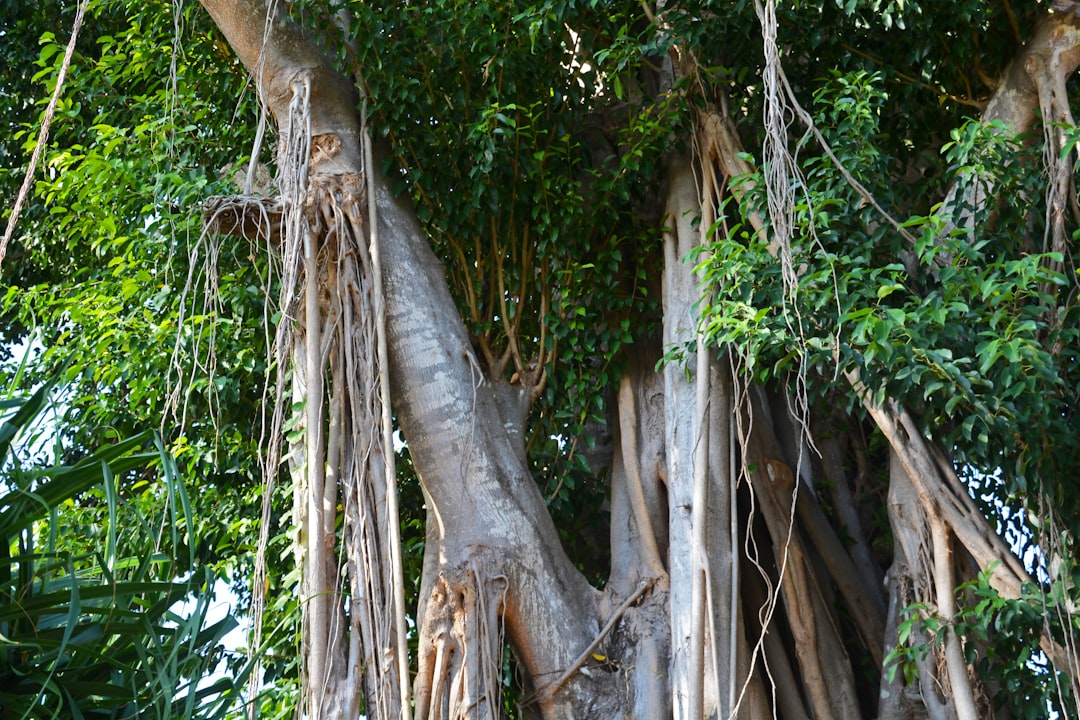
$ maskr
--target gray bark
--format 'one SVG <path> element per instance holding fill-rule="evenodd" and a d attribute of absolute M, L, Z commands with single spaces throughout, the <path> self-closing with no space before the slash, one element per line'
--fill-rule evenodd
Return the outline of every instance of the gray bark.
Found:
<path fill-rule="evenodd" d="M 666 478 L 669 501 L 669 571 L 671 580 L 672 684 L 674 717 L 678 720 L 711 715 L 711 708 L 691 708 L 692 685 L 703 679 L 691 677 L 692 655 L 701 649 L 691 647 L 691 631 L 695 613 L 702 610 L 693 606 L 692 590 L 694 574 L 700 570 L 694 566 L 692 511 L 694 480 L 694 442 L 697 431 L 695 387 L 683 368 L 694 367 L 693 351 L 698 321 L 692 308 L 699 294 L 688 255 L 700 242 L 695 220 L 700 213 L 701 201 L 690 157 L 679 157 L 672 161 L 669 171 L 669 190 L 665 215 L 669 229 L 664 238 L 663 341 L 665 349 L 677 349 L 687 352 L 686 360 L 666 363 L 663 370 L 665 411 Z"/>

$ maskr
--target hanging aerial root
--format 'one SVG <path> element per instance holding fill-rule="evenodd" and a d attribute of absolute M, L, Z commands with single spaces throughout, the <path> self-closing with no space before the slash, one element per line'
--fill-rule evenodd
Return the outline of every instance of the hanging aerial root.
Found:
<path fill-rule="evenodd" d="M 771 232 L 770 248 L 780 258 L 785 295 L 793 302 L 798 286 L 798 280 L 792 257 L 791 246 L 795 228 L 794 209 L 795 203 L 794 188 L 802 176 L 788 147 L 788 129 L 795 115 L 788 104 L 782 81 L 782 71 L 777 35 L 778 25 L 775 0 L 755 0 L 755 7 L 762 29 L 765 60 L 763 75 L 765 118 L 765 136 L 763 142 L 763 170 Z"/>
<path fill-rule="evenodd" d="M 202 205 L 203 226 L 209 231 L 220 235 L 237 236 L 262 244 L 268 242 L 275 247 L 280 245 L 282 237 L 281 222 L 283 214 L 283 204 L 280 197 L 269 198 L 250 195 L 236 195 L 232 196 L 211 196 Z"/>
<path fill-rule="evenodd" d="M 274 346 L 279 363 L 278 392 L 267 473 L 275 473 L 291 401 L 303 400 L 302 445 L 294 446 L 290 465 L 293 469 L 304 626 L 303 703 L 311 717 L 356 717 L 363 696 L 368 717 L 383 720 L 404 716 L 404 639 L 395 618 L 403 587 L 386 557 L 395 538 L 397 516 L 389 499 L 395 490 L 386 479 L 392 475 L 393 449 L 382 429 L 385 401 L 380 380 L 386 369 L 378 363 L 379 304 L 376 300 L 375 266 L 368 235 L 368 192 L 363 173 L 307 173 L 311 164 L 337 151 L 329 136 L 311 136 L 307 82 L 297 84 L 280 160 L 281 214 L 277 220 L 261 201 L 245 198 L 216 207 L 218 222 L 235 229 L 279 227 L 282 262 L 281 314 Z M 283 391 L 290 383 L 303 392 L 298 399 Z M 348 614 L 342 589 L 349 588 Z M 342 548 L 336 545 L 340 528 Z"/>
<path fill-rule="evenodd" d="M 345 559 L 344 575 L 350 588 L 348 658 L 341 661 L 346 669 L 337 692 L 346 697 L 359 697 L 361 676 L 368 716 L 386 720 L 403 714 L 400 670 L 403 645 L 395 619 L 400 589 L 392 564 L 387 562 L 397 521 L 389 499 L 394 490 L 386 484 L 388 466 L 392 468 L 393 452 L 382 431 L 383 403 L 380 378 L 383 371 L 377 359 L 378 312 L 373 279 L 375 268 L 365 229 L 367 196 L 363 175 L 312 176 L 304 206 L 309 251 L 319 258 L 317 270 L 305 265 L 305 302 L 314 302 L 319 309 L 313 320 L 320 328 L 310 328 L 297 340 L 307 343 L 327 383 L 329 422 L 320 441 L 325 449 L 327 476 L 320 495 L 324 513 L 331 515 L 340 502 L 344 518 L 342 537 Z M 339 562 L 333 545 L 316 552 L 314 546 L 304 565 L 316 570 L 322 561 Z M 313 483 L 307 491 L 319 495 Z M 318 419 L 308 419 L 309 427 Z M 320 562 L 319 554 L 329 556 Z M 313 399 L 307 398 L 309 411 Z"/>
<path fill-rule="evenodd" d="M 67 45 L 48 105 L 45 110 L 37 139 L 21 186 L 7 221 L 5 231 L 0 240 L 0 265 L 2 265 L 10 241 L 13 236 L 17 221 L 24 203 L 30 192 L 35 172 L 43 151 L 49 146 L 47 141 L 54 113 L 60 99 L 69 67 L 75 51 L 77 41 L 86 12 L 90 4 L 89 0 L 81 0 L 78 5 L 72 32 Z"/>

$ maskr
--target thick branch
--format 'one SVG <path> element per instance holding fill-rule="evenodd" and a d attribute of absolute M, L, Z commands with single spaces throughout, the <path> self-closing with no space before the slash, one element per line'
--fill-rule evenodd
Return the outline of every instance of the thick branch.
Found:
<path fill-rule="evenodd" d="M 360 120 L 357 112 L 358 98 L 353 82 L 334 70 L 333 62 L 322 52 L 321 48 L 298 27 L 272 11 L 282 5 L 261 0 L 202 0 L 201 4 L 209 13 L 241 62 L 254 77 L 261 96 L 279 124 L 286 121 L 295 82 L 306 76 L 311 82 L 312 137 L 331 136 L 338 138 L 331 151 L 320 154 L 310 168 L 333 174 L 361 171 Z"/>
<path fill-rule="evenodd" d="M 1080 64 L 1080 22 L 1073 13 L 1048 13 L 1039 21 L 1020 54 L 1014 58 L 1005 71 L 1003 81 L 989 102 L 982 118 L 987 122 L 999 120 L 1018 132 L 1024 132 L 1033 126 L 1037 118 L 1039 103 L 1037 83 L 1031 72 L 1040 64 L 1066 76 L 1072 74 Z"/>
<path fill-rule="evenodd" d="M 886 408 L 872 402 L 868 391 L 853 374 L 848 378 L 862 398 L 865 406 L 890 444 L 904 470 L 911 480 L 928 512 L 939 515 L 983 570 L 990 570 L 989 582 L 1003 597 L 1014 599 L 1021 598 L 1024 584 L 1034 582 L 1021 563 L 989 525 L 948 462 L 939 457 L 935 449 L 922 435 L 906 411 L 891 405 Z M 1057 669 L 1071 676 L 1075 670 L 1068 653 L 1048 636 L 1043 636 L 1041 646 Z"/>
<path fill-rule="evenodd" d="M 1080 65 L 1080 29 L 1075 13 L 1048 13 L 1039 21 L 1024 48 L 1010 63 L 1005 72 L 1003 81 L 989 102 L 982 118 L 984 123 L 1000 121 L 1017 135 L 1029 132 L 1035 125 L 1040 107 L 1040 85 L 1062 84 Z M 953 185 L 944 201 L 944 207 L 957 211 L 954 225 L 943 230 L 942 237 L 957 227 L 974 233 L 974 217 L 990 202 L 994 202 L 996 190 L 987 178 L 979 178 L 979 181 Z M 945 252 L 935 258 L 939 264 L 951 263 L 951 256 Z"/>
<path fill-rule="evenodd" d="M 953 563 L 951 539 L 949 531 L 938 518 L 931 518 L 931 530 L 934 564 L 934 580 L 939 614 L 943 622 L 945 635 L 944 652 L 952 698 L 959 720 L 976 720 L 978 716 L 973 692 L 968 674 L 967 665 L 956 629 L 952 625 L 955 615 L 955 578 Z"/>

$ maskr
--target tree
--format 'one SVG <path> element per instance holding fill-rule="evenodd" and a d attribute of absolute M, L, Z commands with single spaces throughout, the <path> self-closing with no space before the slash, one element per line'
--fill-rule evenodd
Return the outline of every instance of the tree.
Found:
<path fill-rule="evenodd" d="M 276 243 L 282 259 L 278 360 L 278 438 L 292 417 L 285 463 L 297 491 L 293 512 L 303 576 L 305 704 L 310 716 L 354 716 L 363 696 L 369 716 L 410 713 L 389 410 L 406 441 L 427 514 L 418 601 L 413 716 L 490 717 L 503 713 L 504 639 L 523 678 L 513 712 L 528 717 L 1003 717 L 1075 710 L 1071 540 L 1075 518 L 1076 274 L 1068 256 L 1076 213 L 1068 82 L 1080 58 L 1073 3 L 803 3 L 781 12 L 773 3 L 618 5 L 567 2 L 466 6 L 440 2 L 391 8 L 206 0 L 202 4 L 255 84 L 278 133 L 273 192 L 218 198 L 205 206 L 211 230 Z M 1028 554 L 1025 568 L 986 518 L 997 519 Z"/>

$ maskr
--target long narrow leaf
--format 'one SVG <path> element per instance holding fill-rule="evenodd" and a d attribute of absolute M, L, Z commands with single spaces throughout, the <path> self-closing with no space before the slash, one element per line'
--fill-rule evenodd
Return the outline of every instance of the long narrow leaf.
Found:
<path fill-rule="evenodd" d="M 107 599 L 111 600 L 120 595 L 136 597 L 143 595 L 164 598 L 151 607 L 168 606 L 185 596 L 188 591 L 187 583 L 153 582 L 140 582 L 82 588 L 80 597 L 84 612 L 94 612 L 101 609 L 91 605 L 88 601 Z M 0 606 L 0 622 L 21 617 L 37 616 L 43 613 L 67 613 L 69 593 L 50 593 L 30 598 L 20 603 L 18 607 Z"/>
<path fill-rule="evenodd" d="M 172 520 L 170 528 L 173 534 L 173 548 L 187 547 L 186 567 L 192 567 L 195 562 L 195 553 L 198 542 L 195 529 L 194 515 L 184 483 L 179 480 L 179 474 L 174 457 L 165 450 L 160 437 L 155 434 L 155 442 L 160 456 L 161 466 L 166 482 L 166 486 L 169 496 L 169 507 Z M 185 544 L 178 536 L 180 527 L 185 528 L 188 536 Z M 182 526 L 177 515 L 177 500 L 179 500 L 179 508 L 182 512 Z"/>
<path fill-rule="evenodd" d="M 38 415 L 44 406 L 55 383 L 55 379 L 44 383 L 30 398 L 26 399 L 12 417 L 0 424 L 0 463 L 7 455 L 13 440 L 24 427 L 28 425 L 31 420 Z"/>
<path fill-rule="evenodd" d="M 125 456 L 124 454 L 143 445 L 149 437 L 149 433 L 144 433 L 93 454 L 93 463 L 82 462 L 74 466 L 57 469 L 32 492 L 25 490 L 17 490 L 0 497 L 0 538 L 10 537 L 48 514 L 48 509 L 91 488 L 102 480 L 101 465 L 107 463 L 114 474 L 119 475 L 157 460 L 157 454 L 143 453 Z"/>
<path fill-rule="evenodd" d="M 224 720 L 235 708 L 237 684 L 251 673 L 251 659 L 237 667 L 233 678 L 214 677 L 222 638 L 239 624 L 231 616 L 211 623 L 208 618 L 216 575 L 210 568 L 198 568 L 199 522 L 177 464 L 155 433 L 143 433 L 100 448 L 73 464 L 26 469 L 11 452 L 50 398 L 43 388 L 26 400 L 0 402 L 8 415 L 0 429 L 4 462 L 0 490 L 0 711 L 2 717 L 114 719 L 120 718 Z M 122 489 L 132 472 L 155 468 L 168 508 L 161 528 L 148 521 L 139 502 L 128 502 Z M 87 521 L 104 527 L 100 546 L 71 535 L 72 530 Z M 103 494 L 80 506 L 82 496 L 100 484 Z M 163 537 L 168 542 L 174 557 L 157 550 Z M 78 524 L 64 526 L 69 510 Z"/>
<path fill-rule="evenodd" d="M 117 520 L 118 490 L 114 476 L 108 463 L 102 460 L 101 465 L 101 473 L 107 501 L 108 519 L 105 556 L 105 567 L 111 576 L 115 571 L 117 547 Z"/>

